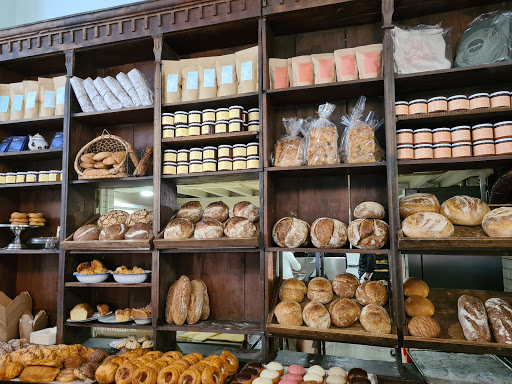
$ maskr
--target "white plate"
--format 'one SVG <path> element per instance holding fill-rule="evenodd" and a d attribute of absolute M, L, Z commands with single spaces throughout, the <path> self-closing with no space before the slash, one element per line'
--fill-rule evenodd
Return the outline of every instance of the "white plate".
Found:
<path fill-rule="evenodd" d="M 98 283 L 103 282 L 107 280 L 111 272 L 111 271 L 106 272 L 108 273 L 92 274 L 80 274 L 76 272 L 72 274 L 75 276 L 79 282 L 86 283 Z"/>
<path fill-rule="evenodd" d="M 115 281 L 122 284 L 135 284 L 142 283 L 147 280 L 148 277 L 151 272 L 152 271 L 146 270 L 145 273 L 137 274 L 118 274 L 112 273 L 113 276 Z"/>
<path fill-rule="evenodd" d="M 126 339 L 115 339 L 113 340 L 108 343 L 109 347 L 113 348 L 114 349 L 120 349 L 115 347 L 117 343 L 122 341 Z"/>
<path fill-rule="evenodd" d="M 102 323 L 113 324 L 117 324 L 130 322 L 133 320 L 129 320 L 121 322 L 116 321 L 116 316 L 117 315 L 113 314 L 109 316 L 103 316 L 105 317 L 98 318 L 98 321 Z"/>
<path fill-rule="evenodd" d="M 130 318 L 137 324 L 142 325 L 151 324 L 152 320 L 152 318 L 151 317 L 140 319 L 135 319 L 132 317 Z"/>
<path fill-rule="evenodd" d="M 68 322 L 73 323 L 88 322 L 96 320 L 99 320 L 100 322 L 100 319 L 109 315 L 112 314 L 112 311 L 111 311 L 102 317 L 98 312 L 94 313 L 91 317 L 85 320 L 81 320 L 75 321 L 70 319 L 67 319 Z"/>

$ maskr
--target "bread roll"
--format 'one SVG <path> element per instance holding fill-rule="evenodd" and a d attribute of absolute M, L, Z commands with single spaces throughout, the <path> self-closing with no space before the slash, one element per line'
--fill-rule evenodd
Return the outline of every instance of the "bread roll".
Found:
<path fill-rule="evenodd" d="M 281 247 L 296 248 L 307 244 L 309 240 L 309 236 L 310 228 L 308 223 L 299 219 L 291 217 L 286 217 L 279 220 L 274 226 L 272 232 L 273 239 L 276 244 Z"/>
<path fill-rule="evenodd" d="M 378 281 L 366 281 L 357 288 L 356 293 L 356 298 L 359 303 L 364 306 L 371 304 L 375 304 L 381 306 L 386 305 L 388 297 L 386 287 Z"/>
<path fill-rule="evenodd" d="M 429 286 L 423 281 L 417 278 L 413 277 L 409 277 L 403 284 L 404 295 L 409 297 L 410 296 L 418 296 L 427 297 L 429 294 Z"/>
<path fill-rule="evenodd" d="M 447 218 L 440 214 L 431 212 L 420 212 L 407 217 L 402 223 L 402 230 L 405 236 L 412 238 L 445 238 L 453 236 L 454 232 L 454 228 L 451 222 Z"/>
<path fill-rule="evenodd" d="M 477 198 L 462 195 L 460 196 L 455 196 L 445 201 L 441 206 L 440 213 L 448 219 L 452 223 L 456 225 L 474 226 L 483 224 L 481 223 L 485 215 L 490 212 L 490 209 L 486 203 Z"/>
<path fill-rule="evenodd" d="M 368 202 L 363 202 L 356 206 L 353 213 L 355 218 L 358 219 L 370 218 L 371 219 L 384 219 L 385 215 L 385 211 L 384 207 L 380 204 L 376 202 L 370 201 L 366 201 Z"/>
<path fill-rule="evenodd" d="M 143 240 L 148 239 L 151 237 L 152 233 L 152 229 L 151 225 L 144 223 L 141 222 L 134 225 L 130 228 L 128 230 L 125 234 L 125 240 Z"/>
<path fill-rule="evenodd" d="M 359 285 L 359 281 L 356 276 L 349 273 L 344 273 L 336 275 L 332 282 L 332 287 L 334 292 L 338 297 L 343 298 L 350 298 L 354 297 L 357 289 Z"/>
<path fill-rule="evenodd" d="M 230 211 L 229 214 L 230 217 L 243 217 L 254 223 L 259 221 L 259 208 L 253 204 L 247 201 L 243 201 L 235 204 Z"/>
<path fill-rule="evenodd" d="M 431 301 L 423 296 L 409 296 L 405 301 L 405 310 L 406 314 L 410 317 L 422 316 L 429 317 L 433 316 L 435 312 L 435 308 Z"/>
<path fill-rule="evenodd" d="M 190 302 L 191 292 L 191 283 L 189 277 L 182 275 L 178 280 L 175 287 L 173 292 L 171 309 L 173 322 L 177 325 L 182 325 L 185 321 L 187 317 Z"/>
<path fill-rule="evenodd" d="M 223 236 L 223 231 L 224 229 L 222 225 L 218 220 L 211 218 L 204 218 L 196 224 L 193 237 L 196 239 L 208 239 L 219 238 Z"/>
<path fill-rule="evenodd" d="M 257 230 L 255 225 L 249 220 L 243 217 L 231 217 L 227 222 L 224 228 L 224 233 L 227 237 L 232 238 L 254 238 L 257 234 Z"/>
<path fill-rule="evenodd" d="M 302 302 L 308 290 L 304 282 L 298 279 L 294 278 L 290 278 L 283 281 L 279 289 L 279 299 L 282 301 L 294 301 L 298 303 Z"/>
<path fill-rule="evenodd" d="M 374 304 L 369 304 L 362 309 L 360 317 L 360 322 L 363 328 L 368 332 L 374 333 L 391 334 L 391 325 L 390 318 L 386 310 L 381 306 Z"/>
<path fill-rule="evenodd" d="M 126 225 L 130 226 L 129 227 L 133 226 L 138 223 L 144 223 L 152 226 L 153 224 L 153 211 L 144 209 L 140 209 L 130 214 L 126 221 Z"/>
<path fill-rule="evenodd" d="M 485 302 L 485 307 L 487 311 L 488 318 L 492 328 L 494 337 L 497 343 L 512 344 L 512 305 L 500 298 L 491 298 Z"/>
<path fill-rule="evenodd" d="M 441 329 L 439 325 L 433 318 L 424 316 L 418 316 L 411 319 L 408 324 L 408 330 L 410 335 L 412 336 L 424 338 L 439 338 L 441 334 Z"/>
<path fill-rule="evenodd" d="M 202 218 L 203 211 L 202 207 L 199 201 L 189 201 L 181 206 L 177 213 L 177 218 L 184 218 L 189 220 L 193 223 L 198 222 Z"/>
<path fill-rule="evenodd" d="M 440 207 L 439 201 L 435 195 L 428 193 L 418 193 L 414 194 L 408 195 L 399 200 L 399 209 L 400 217 L 405 218 L 416 213 L 423 212 L 430 212 L 439 213 Z"/>
<path fill-rule="evenodd" d="M 106 226 L 102 229 L 100 233 L 99 240 L 123 240 L 128 230 L 128 227 L 124 224 L 114 224 Z"/>
<path fill-rule="evenodd" d="M 76 241 L 83 241 L 98 240 L 101 232 L 101 230 L 98 226 L 93 224 L 88 224 L 90 225 L 85 225 L 81 227 L 76 230 L 73 236 L 73 240 Z"/>
<path fill-rule="evenodd" d="M 383 247 L 387 243 L 389 229 L 388 224 L 381 220 L 375 219 L 356 219 L 350 223 L 348 230 L 348 238 L 353 247 L 364 249 L 378 249 Z"/>
<path fill-rule="evenodd" d="M 113 210 L 106 214 L 101 216 L 98 220 L 97 225 L 102 229 L 107 226 L 109 225 L 118 224 L 125 224 L 129 216 L 130 215 L 126 212 L 121 210 Z"/>
<path fill-rule="evenodd" d="M 457 301 L 458 315 L 458 319 L 463 331 L 464 336 L 468 341 L 479 342 L 490 342 L 491 338 L 490 329 L 488 323 L 488 319 L 484 303 L 477 297 L 469 295 L 461 295 Z"/>
<path fill-rule="evenodd" d="M 335 248 L 339 248 L 346 244 L 347 240 L 347 228 L 345 224 L 339 220 L 327 218 L 319 218 L 312 223 L 311 228 L 311 239 L 314 246 L 318 248 L 326 248 L 330 249 Z"/>
<path fill-rule="evenodd" d="M 482 227 L 486 234 L 490 237 L 512 237 L 512 207 L 501 207 L 491 211 L 485 215 L 482 221 Z"/>
<path fill-rule="evenodd" d="M 356 303 L 351 300 L 347 298 L 337 299 L 330 304 L 328 309 L 331 317 L 331 323 L 338 327 L 348 327 L 352 325 L 358 321 L 361 311 Z"/>
<path fill-rule="evenodd" d="M 172 240 L 189 238 L 193 235 L 194 231 L 194 224 L 190 220 L 182 218 L 178 218 L 180 219 L 175 219 L 168 223 L 164 231 L 164 238 Z"/>
<path fill-rule="evenodd" d="M 191 285 L 190 304 L 189 306 L 186 320 L 188 324 L 194 324 L 198 322 L 201 316 L 204 298 L 206 293 L 204 289 L 203 284 L 198 280 L 192 280 Z"/>
<path fill-rule="evenodd" d="M 215 219 L 222 223 L 222 222 L 226 221 L 229 216 L 229 207 L 225 203 L 221 201 L 217 201 L 209 204 L 205 209 L 203 213 L 203 218 L 210 218 Z"/>
<path fill-rule="evenodd" d="M 322 304 L 318 302 L 309 302 L 304 308 L 302 313 L 304 322 L 310 327 L 314 328 L 327 329 L 330 327 L 331 321 L 330 315 L 326 308 Z"/>
<path fill-rule="evenodd" d="M 77 304 L 70 312 L 70 317 L 72 321 L 81 321 L 85 320 L 89 318 L 94 314 L 94 310 L 93 307 L 86 303 L 80 303 L 82 304 Z"/>
<path fill-rule="evenodd" d="M 299 326 L 303 324 L 302 313 L 301 306 L 297 302 L 293 301 L 282 301 L 276 305 L 274 312 L 275 315 L 279 324 L 287 325 L 292 326 Z"/>
<path fill-rule="evenodd" d="M 309 282 L 308 288 L 307 295 L 310 300 L 314 302 L 319 302 L 325 304 L 332 300 L 333 296 L 332 288 L 331 284 L 328 279 L 321 277 L 316 277 Z"/>

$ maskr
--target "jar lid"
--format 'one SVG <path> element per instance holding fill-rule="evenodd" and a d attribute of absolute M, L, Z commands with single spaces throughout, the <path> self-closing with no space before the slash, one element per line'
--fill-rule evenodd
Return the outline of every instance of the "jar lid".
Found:
<path fill-rule="evenodd" d="M 204 147 L 203 150 L 203 151 L 208 150 L 217 150 L 217 147 L 211 146 L 206 146 L 208 147 Z"/>
<path fill-rule="evenodd" d="M 239 148 L 243 147 L 246 148 L 246 145 L 244 144 L 237 144 L 233 145 L 233 148 Z"/>
<path fill-rule="evenodd" d="M 28 173 L 26 172 L 17 172 L 16 175 L 25 175 Z M 57 172 L 55 171 L 49 171 L 52 172 Z"/>
<path fill-rule="evenodd" d="M 207 159 L 203 160 L 203 163 L 217 163 L 217 160 L 213 159 Z"/>
<path fill-rule="evenodd" d="M 199 110 L 194 110 L 187 112 L 190 114 L 188 115 L 193 114 L 200 114 L 203 112 Z"/>
<path fill-rule="evenodd" d="M 176 128 L 188 128 L 188 125 L 186 124 L 179 124 L 181 125 L 176 125 Z"/>
<path fill-rule="evenodd" d="M 187 165 L 188 167 L 189 163 L 190 162 L 178 162 L 177 164 L 178 166 L 182 166 Z"/>
<path fill-rule="evenodd" d="M 248 156 L 247 159 L 248 160 L 254 160 L 258 159 L 259 161 L 259 156 L 255 155 L 250 155 L 252 156 Z"/>
<path fill-rule="evenodd" d="M 233 148 L 233 146 L 231 145 L 219 145 L 218 149 L 219 147 L 219 149 L 224 148 Z"/>
<path fill-rule="evenodd" d="M 42 174 L 49 174 L 49 171 L 40 171 L 37 173 Z"/>
<path fill-rule="evenodd" d="M 228 121 L 224 120 L 219 120 L 215 122 L 216 126 L 218 124 L 228 124 Z"/>
<path fill-rule="evenodd" d="M 409 148 L 413 148 L 413 145 L 411 144 L 405 144 L 397 146 L 397 149 Z"/>
<path fill-rule="evenodd" d="M 202 151 L 202 148 L 198 148 L 196 147 L 194 148 L 190 148 L 191 153 L 193 151 Z"/>
<path fill-rule="evenodd" d="M 495 144 L 498 144 L 508 142 L 512 142 L 512 138 L 501 138 L 503 139 L 499 139 L 495 140 Z"/>
<path fill-rule="evenodd" d="M 450 128 L 446 127 L 442 127 L 438 128 L 432 129 L 432 132 L 439 132 L 446 131 L 450 131 Z"/>
<path fill-rule="evenodd" d="M 57 173 L 61 170 L 51 170 L 48 172 L 53 173 Z"/>
<path fill-rule="evenodd" d="M 57 171 L 57 173 L 64 173 L 62 172 L 64 171 L 61 170 Z"/>
<path fill-rule="evenodd" d="M 187 153 L 191 151 L 187 149 L 181 149 L 177 151 L 179 152 L 177 153 Z"/>
<path fill-rule="evenodd" d="M 458 143 L 453 143 L 452 145 L 452 149 L 453 147 L 464 146 L 470 146 L 472 145 L 471 142 L 460 142 Z"/>
<path fill-rule="evenodd" d="M 255 112 L 259 112 L 259 108 L 251 108 L 253 109 L 250 109 L 249 108 L 248 113 Z"/>
<path fill-rule="evenodd" d="M 168 150 L 164 150 L 164 153 L 176 153 L 179 151 L 171 149 L 166 149 Z"/>
<path fill-rule="evenodd" d="M 34 171 L 28 171 L 27 174 L 37 174 L 40 172 Z M 2 175 L 1 172 L 0 175 Z M 61 170 L 60 172 L 62 172 Z"/>
<path fill-rule="evenodd" d="M 510 96 L 511 94 L 511 92 L 509 91 L 496 91 L 498 92 L 491 93 L 490 96 L 491 98 L 497 96 L 504 96 L 502 95 Z"/>
<path fill-rule="evenodd" d="M 476 98 L 485 97 L 489 97 L 489 94 L 487 93 L 478 93 L 474 94 L 470 96 L 469 97 L 470 100 Z"/>
<path fill-rule="evenodd" d="M 217 111 L 216 112 L 230 111 L 229 110 L 228 108 L 219 108 L 215 110 Z"/>
<path fill-rule="evenodd" d="M 433 147 L 432 144 L 417 144 L 419 145 L 414 145 L 414 149 L 427 148 L 431 148 Z"/>
<path fill-rule="evenodd" d="M 197 160 L 193 160 L 188 163 L 190 164 L 202 164 L 202 161 Z"/>
<path fill-rule="evenodd" d="M 174 116 L 174 113 L 162 113 L 162 116 Z"/>
<path fill-rule="evenodd" d="M 5 173 L 0 173 L 0 176 L 4 176 L 7 174 Z M 28 171 L 27 173 L 29 173 Z"/>
<path fill-rule="evenodd" d="M 451 131 L 464 130 L 470 130 L 471 128 L 470 126 L 466 125 L 462 125 L 460 126 L 453 127 L 452 126 Z"/>
<path fill-rule="evenodd" d="M 230 125 L 232 123 L 242 123 L 243 125 L 243 120 L 241 119 L 233 119 L 229 121 Z"/>
<path fill-rule="evenodd" d="M 433 97 L 429 99 L 428 100 L 429 104 L 431 102 L 440 100 L 447 101 L 447 98 L 443 96 L 436 96 L 438 97 Z"/>
<path fill-rule="evenodd" d="M 233 162 L 232 161 L 234 160 L 230 158 L 222 158 L 218 160 L 218 162 L 227 161 Z"/>
<path fill-rule="evenodd" d="M 241 106 L 231 106 L 230 105 L 229 110 L 234 109 L 242 109 L 243 111 L 243 107 Z"/>
<path fill-rule="evenodd" d="M 177 111 L 176 110 L 175 115 L 179 114 L 188 115 L 188 112 L 184 111 Z"/>
<path fill-rule="evenodd" d="M 174 130 L 175 128 L 175 126 L 171 125 L 164 125 L 163 128 L 165 130 Z M 182 124 L 181 126 L 183 126 Z"/>
<path fill-rule="evenodd" d="M 465 95 L 453 95 L 455 96 L 448 97 L 448 101 L 450 101 L 460 99 L 467 99 L 467 96 Z"/>
<path fill-rule="evenodd" d="M 427 103 L 427 100 L 425 99 L 417 99 L 410 101 L 409 104 L 410 105 L 418 103 Z"/>
<path fill-rule="evenodd" d="M 494 126 L 495 127 L 505 125 L 512 125 L 512 121 L 500 121 L 502 122 L 495 123 Z"/>
<path fill-rule="evenodd" d="M 482 141 L 477 141 L 473 143 L 473 146 L 484 144 L 494 144 L 494 140 L 480 140 Z"/>
<path fill-rule="evenodd" d="M 250 142 L 252 143 L 248 143 L 247 146 L 259 146 L 259 143 L 257 142 Z"/>
<path fill-rule="evenodd" d="M 8 172 L 10 173 L 5 173 L 6 176 L 16 176 L 16 173 L 14 173 Z M 47 173 L 49 172 L 44 172 Z"/>
<path fill-rule="evenodd" d="M 446 147 L 451 148 L 451 144 L 445 143 L 441 143 L 443 144 L 437 144 L 433 145 L 433 148 L 439 148 Z"/>
<path fill-rule="evenodd" d="M 250 125 L 259 125 L 259 121 L 251 121 L 247 124 Z"/>
<path fill-rule="evenodd" d="M 167 161 L 162 164 L 165 166 L 176 166 L 176 162 L 171 162 Z"/>
<path fill-rule="evenodd" d="M 214 109 L 205 109 L 201 112 L 204 113 L 210 113 L 214 112 L 213 113 L 217 111 Z"/>
<path fill-rule="evenodd" d="M 406 101 L 396 101 L 395 104 L 395 106 L 400 105 L 406 105 L 410 104 Z"/>
<path fill-rule="evenodd" d="M 427 128 L 420 128 L 422 129 L 418 129 L 414 130 L 414 133 L 429 132 L 429 133 L 433 131 L 432 130 Z"/>
<path fill-rule="evenodd" d="M 396 131 L 397 134 L 404 133 L 412 133 L 414 132 L 413 129 L 400 129 Z"/>
<path fill-rule="evenodd" d="M 189 125 L 187 126 L 192 127 L 190 126 L 197 127 L 195 126 L 199 127 L 203 124 L 199 123 L 189 123 Z"/>
<path fill-rule="evenodd" d="M 484 123 L 482 124 L 474 125 L 472 128 L 473 130 L 483 128 L 492 128 L 493 126 L 493 124 L 488 123 Z"/>
<path fill-rule="evenodd" d="M 233 158 L 233 161 L 245 161 L 248 159 L 245 157 L 237 157 Z"/>

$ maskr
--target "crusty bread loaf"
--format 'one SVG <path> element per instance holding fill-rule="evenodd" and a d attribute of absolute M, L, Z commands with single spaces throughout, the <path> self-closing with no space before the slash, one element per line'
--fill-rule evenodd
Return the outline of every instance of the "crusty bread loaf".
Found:
<path fill-rule="evenodd" d="M 118 224 L 125 224 L 129 216 L 130 215 L 126 212 L 121 210 L 113 210 L 106 214 L 101 216 L 98 220 L 97 224 L 101 229 L 109 225 Z"/>
<path fill-rule="evenodd" d="M 364 306 L 371 304 L 376 304 L 380 306 L 385 305 L 388 299 L 387 290 L 384 285 L 377 281 L 366 281 L 357 288 L 356 293 L 356 298 L 359 303 Z"/>
<path fill-rule="evenodd" d="M 356 276 L 349 273 L 344 273 L 336 275 L 332 282 L 332 287 L 334 292 L 338 297 L 343 298 L 350 298 L 354 297 L 358 286 L 359 286 L 359 281 Z"/>
<path fill-rule="evenodd" d="M 330 327 L 331 321 L 330 315 L 328 311 L 321 303 L 317 302 L 309 302 L 304 308 L 302 313 L 304 322 L 310 327 L 314 328 L 327 329 Z"/>
<path fill-rule="evenodd" d="M 85 225 L 81 227 L 76 230 L 73 236 L 73 240 L 76 241 L 83 241 L 98 240 L 101 232 L 101 230 L 98 226 L 93 224 L 88 224 L 90 225 Z"/>
<path fill-rule="evenodd" d="M 227 237 L 232 238 L 251 238 L 256 237 L 257 233 L 257 229 L 255 225 L 249 220 L 243 217 L 231 217 L 227 222 L 224 228 L 224 233 Z"/>
<path fill-rule="evenodd" d="M 226 221 L 229 216 L 229 208 L 224 202 L 220 201 L 215 201 L 217 202 L 210 203 L 205 209 L 203 213 L 203 219 L 208 218 L 215 219 L 222 223 L 222 222 Z"/>
<path fill-rule="evenodd" d="M 142 223 L 144 222 L 140 222 L 135 224 L 130 228 L 128 229 L 124 236 L 125 240 L 143 240 L 148 239 L 151 237 L 152 233 L 152 228 L 150 224 Z"/>
<path fill-rule="evenodd" d="M 194 324 L 198 322 L 201 316 L 203 305 L 204 297 L 206 293 L 203 284 L 198 280 L 191 280 L 191 287 L 190 302 L 189 306 L 186 320 L 188 324 Z"/>
<path fill-rule="evenodd" d="M 105 316 L 110 310 L 109 311 L 109 306 L 106 304 L 99 304 L 101 305 L 97 305 L 97 311 L 100 316 Z"/>
<path fill-rule="evenodd" d="M 506 301 L 500 298 L 491 298 L 485 302 L 485 307 L 487 311 L 488 318 L 492 328 L 494 337 L 497 343 L 512 344 L 512 305 Z"/>
<path fill-rule="evenodd" d="M 332 300 L 333 296 L 332 288 L 331 284 L 328 279 L 321 277 L 315 277 L 309 282 L 308 287 L 307 296 L 311 301 L 318 302 L 325 304 Z"/>
<path fill-rule="evenodd" d="M 189 201 L 181 206 L 177 213 L 177 218 L 184 218 L 189 220 L 193 223 L 197 223 L 201 219 L 203 212 L 202 206 L 199 201 Z"/>
<path fill-rule="evenodd" d="M 172 306 L 171 304 L 172 318 L 176 325 L 182 325 L 185 321 L 187 317 L 190 302 L 191 292 L 191 283 L 189 277 L 182 275 L 178 280 L 176 284 L 172 298 Z"/>
<path fill-rule="evenodd" d="M 151 226 L 153 225 L 153 211 L 144 209 L 140 209 L 130 214 L 126 221 L 126 225 L 130 226 L 129 227 L 133 226 L 138 223 L 143 223 L 147 224 Z"/>
<path fill-rule="evenodd" d="M 194 224 L 190 220 L 183 218 L 179 218 L 173 220 L 168 223 L 164 231 L 164 238 L 172 240 L 189 238 L 193 235 L 194 231 Z"/>
<path fill-rule="evenodd" d="M 370 201 L 359 203 L 354 210 L 354 217 L 357 219 L 369 218 L 374 219 L 384 219 L 385 215 L 385 211 L 384 207 L 380 204 L 376 202 Z"/>
<path fill-rule="evenodd" d="M 208 292 L 207 287 L 203 280 L 199 279 L 198 278 L 199 282 L 203 285 L 204 292 L 205 292 L 200 320 L 207 320 L 210 314 L 210 304 Z"/>
<path fill-rule="evenodd" d="M 409 216 L 402 221 L 402 230 L 405 236 L 412 238 L 445 238 L 453 236 L 454 232 L 454 228 L 451 222 L 447 218 L 440 214 L 431 212 L 420 212 Z"/>
<path fill-rule="evenodd" d="M 174 323 L 172 316 L 172 303 L 176 285 L 177 281 L 175 281 L 169 288 L 166 300 L 165 318 L 167 323 L 171 324 L 175 324 Z"/>
<path fill-rule="evenodd" d="M 386 310 L 381 306 L 374 304 L 369 304 L 362 309 L 360 317 L 360 322 L 363 328 L 368 332 L 374 333 L 391 334 L 391 325 L 390 318 Z"/>
<path fill-rule="evenodd" d="M 433 316 L 435 312 L 435 308 L 430 300 L 422 296 L 409 296 L 405 301 L 405 310 L 406 314 L 410 317 L 422 316 L 429 317 Z"/>
<path fill-rule="evenodd" d="M 501 207 L 491 211 L 485 215 L 482 221 L 482 227 L 486 234 L 490 237 L 512 237 L 512 207 Z"/>
<path fill-rule="evenodd" d="M 124 224 L 113 224 L 111 225 L 105 226 L 101 231 L 99 238 L 99 240 L 123 240 L 128 230 L 128 227 Z"/>
<path fill-rule="evenodd" d="M 229 217 L 243 217 L 254 223 L 259 221 L 259 208 L 253 204 L 247 201 L 242 201 L 235 204 L 229 212 Z"/>
<path fill-rule="evenodd" d="M 440 213 L 454 224 L 459 225 L 472 226 L 481 225 L 483 219 L 486 214 L 490 212 L 490 209 L 488 205 L 480 199 L 468 196 L 460 195 L 462 196 L 455 196 L 445 201 L 441 206 Z"/>
<path fill-rule="evenodd" d="M 491 337 L 486 310 L 483 302 L 477 297 L 469 295 L 461 295 L 457 301 L 458 315 L 458 319 L 463 331 L 464 336 L 468 341 L 479 342 L 491 342 Z"/>
<path fill-rule="evenodd" d="M 86 303 L 80 303 L 82 304 L 77 304 L 70 312 L 70 317 L 72 321 L 81 321 L 85 320 L 89 318 L 94 314 L 94 310 L 93 307 Z"/>
<path fill-rule="evenodd" d="M 304 298 L 307 293 L 307 288 L 304 282 L 298 279 L 294 278 L 290 278 L 283 281 L 279 289 L 279 299 L 282 301 L 294 301 L 300 303 Z"/>
<path fill-rule="evenodd" d="M 311 240 L 314 246 L 318 248 L 326 248 L 330 249 L 335 248 L 339 248 L 346 244 L 347 240 L 347 228 L 345 224 L 339 220 L 328 218 L 319 218 L 312 223 L 311 228 Z"/>
<path fill-rule="evenodd" d="M 281 247 L 296 248 L 307 244 L 309 240 L 309 236 L 310 228 L 308 223 L 302 220 L 292 217 L 286 217 L 279 220 L 274 226 L 272 232 L 273 239 L 276 244 Z"/>
<path fill-rule="evenodd" d="M 279 324 L 286 325 L 295 326 L 299 326 L 303 324 L 302 313 L 302 308 L 297 302 L 293 301 L 282 301 L 277 304 L 275 308 L 274 313 Z"/>
<path fill-rule="evenodd" d="M 439 325 L 436 320 L 430 317 L 422 316 L 418 316 L 411 319 L 408 324 L 408 331 L 411 336 L 426 338 L 439 338 L 441 334 L 441 329 Z"/>
<path fill-rule="evenodd" d="M 429 294 L 429 287 L 424 281 L 414 277 L 409 277 L 403 284 L 404 295 L 409 297 L 410 296 L 418 296 L 427 297 Z"/>
<path fill-rule="evenodd" d="M 352 325 L 358 321 L 361 311 L 357 304 L 353 301 L 347 298 L 340 299 L 336 299 L 330 304 L 328 308 L 331 318 L 331 323 L 338 327 L 348 327 Z"/>
<path fill-rule="evenodd" d="M 435 195 L 428 193 L 416 193 L 414 194 L 408 195 L 403 198 L 399 200 L 399 212 L 401 218 L 405 218 L 413 214 L 421 212 L 430 212 L 439 213 L 440 207 L 439 201 Z"/>
<path fill-rule="evenodd" d="M 389 229 L 388 224 L 381 220 L 375 219 L 356 219 L 350 223 L 348 230 L 348 238 L 352 246 L 362 249 L 378 249 L 383 247 L 387 243 Z"/>
<path fill-rule="evenodd" d="M 196 224 L 194 232 L 194 238 L 199 239 L 208 239 L 219 238 L 223 236 L 223 231 L 224 229 L 221 223 L 217 219 L 209 218 L 204 218 Z"/>

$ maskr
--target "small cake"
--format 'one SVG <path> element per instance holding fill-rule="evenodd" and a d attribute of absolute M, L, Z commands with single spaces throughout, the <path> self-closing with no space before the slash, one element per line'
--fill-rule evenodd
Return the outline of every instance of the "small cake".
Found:
<path fill-rule="evenodd" d="M 252 383 L 253 384 L 273 384 L 273 381 L 271 379 L 262 377 L 257 377 L 259 378 L 254 379 Z"/>
<path fill-rule="evenodd" d="M 330 376 L 340 376 L 346 378 L 347 374 L 347 373 L 343 368 L 337 367 L 332 367 L 328 370 L 327 375 Z"/>
<path fill-rule="evenodd" d="M 232 383 L 235 384 L 251 384 L 253 381 L 253 379 L 249 373 L 241 372 L 234 376 Z"/>
<path fill-rule="evenodd" d="M 244 367 L 241 371 L 241 372 L 250 374 L 253 377 L 251 378 L 255 378 L 259 376 L 259 372 L 256 369 L 252 368 Z"/>
<path fill-rule="evenodd" d="M 345 377 L 335 375 L 331 375 L 326 378 L 326 384 L 346 384 L 346 382 L 347 382 Z"/>
<path fill-rule="evenodd" d="M 295 364 L 289 366 L 287 372 L 290 374 L 296 374 L 302 376 L 303 376 L 307 373 L 306 372 L 305 368 L 299 365 Z"/>
<path fill-rule="evenodd" d="M 308 373 L 311 374 L 311 373 L 315 373 L 319 375 L 323 378 L 325 377 L 325 371 L 322 367 L 318 365 L 313 365 L 315 366 L 311 366 L 308 370 Z"/>
<path fill-rule="evenodd" d="M 280 363 L 276 362 L 271 362 L 267 364 L 266 368 L 272 370 L 274 370 L 278 372 L 280 376 L 282 376 L 284 372 L 284 368 L 283 367 Z"/>
<path fill-rule="evenodd" d="M 348 378 L 351 383 L 354 378 L 358 377 L 367 379 L 367 372 L 364 370 L 360 368 L 352 368 L 348 373 Z"/>
<path fill-rule="evenodd" d="M 259 362 L 251 362 L 246 365 L 246 368 L 251 368 L 256 369 L 258 373 L 260 373 L 265 369 L 263 365 Z"/>
<path fill-rule="evenodd" d="M 293 381 L 297 383 L 301 383 L 302 381 L 302 376 L 297 374 L 287 373 L 282 378 L 282 380 L 289 380 Z"/>
<path fill-rule="evenodd" d="M 278 371 L 277 371 L 270 369 L 267 368 L 260 373 L 260 377 L 263 378 L 267 378 L 271 380 L 273 384 L 277 384 L 279 381 L 281 376 Z"/>
<path fill-rule="evenodd" d="M 305 382 L 307 381 L 311 381 L 319 383 L 323 383 L 323 377 L 316 373 L 310 373 L 308 369 L 308 373 L 303 377 L 303 381 Z"/>

